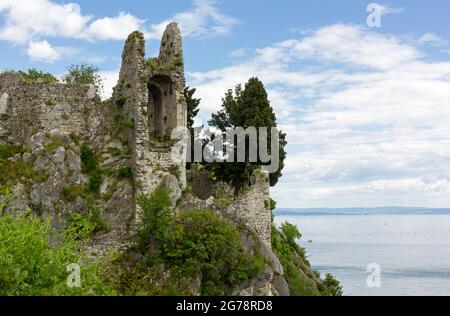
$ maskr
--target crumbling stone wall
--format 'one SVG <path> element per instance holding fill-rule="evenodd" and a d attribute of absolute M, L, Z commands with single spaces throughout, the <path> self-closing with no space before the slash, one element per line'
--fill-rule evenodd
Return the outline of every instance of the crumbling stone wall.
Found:
<path fill-rule="evenodd" d="M 188 175 L 189 182 L 192 192 L 196 197 L 192 196 L 183 201 L 179 208 L 182 210 L 193 209 L 215 209 L 223 216 L 234 222 L 244 224 L 259 236 L 260 239 L 271 249 L 271 240 L 272 218 L 270 207 L 270 190 L 268 174 L 258 170 L 254 172 L 249 182 L 244 188 L 239 196 L 234 197 L 234 188 L 229 184 L 212 180 L 208 171 L 204 170 L 201 171 L 191 170 Z"/>
<path fill-rule="evenodd" d="M 87 119 L 90 109 L 94 108 L 96 97 L 96 90 L 94 86 L 90 85 L 69 85 L 57 83 L 52 84 L 36 83 L 25 83 L 19 75 L 12 73 L 4 73 L 0 75 L 0 119 L 2 122 L 0 132 L 0 139 L 11 143 L 22 144 L 27 144 L 30 138 L 37 133 L 41 132 L 45 133 L 57 129 L 62 133 L 70 134 L 70 133 L 82 135 L 89 130 L 86 125 Z"/>

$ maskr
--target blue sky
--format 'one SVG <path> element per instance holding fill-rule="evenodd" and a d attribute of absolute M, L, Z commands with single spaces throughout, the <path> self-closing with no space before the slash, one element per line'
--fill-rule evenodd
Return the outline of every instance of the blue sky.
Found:
<path fill-rule="evenodd" d="M 338 1 L 328 0 L 310 1 L 238 0 L 150 1 L 0 0 L 0 70 L 37 68 L 61 75 L 70 64 L 84 62 L 93 63 L 102 69 L 107 95 L 116 81 L 124 39 L 134 28 L 143 31 L 147 39 L 147 56 L 156 55 L 162 30 L 168 21 L 178 21 L 184 35 L 185 61 L 188 83 L 197 88 L 203 103 L 198 122 L 205 121 L 220 105 L 220 99 L 225 90 L 253 76 L 258 76 L 266 85 L 281 126 L 288 134 L 288 159 L 284 178 L 271 192 L 281 207 L 417 206 L 450 207 L 450 30 L 448 17 L 450 2 L 446 0 L 379 2 L 382 12 L 380 28 L 370 28 L 366 25 L 368 0 Z"/>

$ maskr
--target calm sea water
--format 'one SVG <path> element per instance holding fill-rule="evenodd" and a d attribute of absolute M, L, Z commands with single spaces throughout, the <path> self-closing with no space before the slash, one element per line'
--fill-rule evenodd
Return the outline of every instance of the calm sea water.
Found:
<path fill-rule="evenodd" d="M 366 296 L 389 295 L 450 295 L 450 215 L 351 215 L 347 216 L 337 215 L 333 216 L 276 216 L 276 224 L 286 221 L 298 225 L 303 236 L 299 242 L 302 247 L 306 248 L 308 256 L 313 268 L 324 274 L 330 272 L 338 278 L 343 286 L 345 295 L 362 295 Z M 367 266 L 373 263 L 378 264 L 381 269 L 381 288 L 368 288 L 367 283 L 368 274 Z"/>

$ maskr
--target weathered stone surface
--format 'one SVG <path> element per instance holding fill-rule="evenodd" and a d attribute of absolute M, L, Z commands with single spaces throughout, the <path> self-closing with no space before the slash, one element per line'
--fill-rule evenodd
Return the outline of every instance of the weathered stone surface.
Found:
<path fill-rule="evenodd" d="M 0 115 L 4 115 L 6 114 L 9 97 L 9 95 L 8 93 L 4 93 L 0 95 Z"/>
<path fill-rule="evenodd" d="M 169 190 L 172 203 L 172 205 L 175 205 L 176 203 L 180 198 L 182 194 L 182 191 L 179 185 L 179 181 L 178 180 L 175 176 L 170 174 L 165 174 L 162 179 L 160 186 Z"/>
<path fill-rule="evenodd" d="M 277 293 L 279 297 L 280 296 L 290 296 L 289 287 L 287 282 L 282 276 L 276 275 L 273 279 L 272 281 L 273 289 L 272 291 Z"/>

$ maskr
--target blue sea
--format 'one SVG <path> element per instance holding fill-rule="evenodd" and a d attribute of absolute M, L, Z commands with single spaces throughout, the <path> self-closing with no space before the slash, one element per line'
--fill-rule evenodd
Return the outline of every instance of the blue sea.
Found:
<path fill-rule="evenodd" d="M 343 286 L 345 295 L 354 296 L 394 296 L 398 295 L 412 296 L 423 295 L 427 296 L 450 295 L 450 214 L 445 211 L 414 211 L 410 214 L 403 208 L 397 215 L 390 215 L 380 210 L 373 212 L 351 212 L 346 214 L 340 211 L 332 215 L 326 215 L 327 211 L 315 213 L 310 211 L 296 212 L 276 211 L 276 224 L 286 221 L 297 225 L 302 234 L 299 244 L 305 248 L 313 268 L 322 274 L 331 273 L 338 278 Z M 380 267 L 380 271 L 367 270 L 370 264 Z M 379 277 L 375 284 L 373 276 Z"/>

